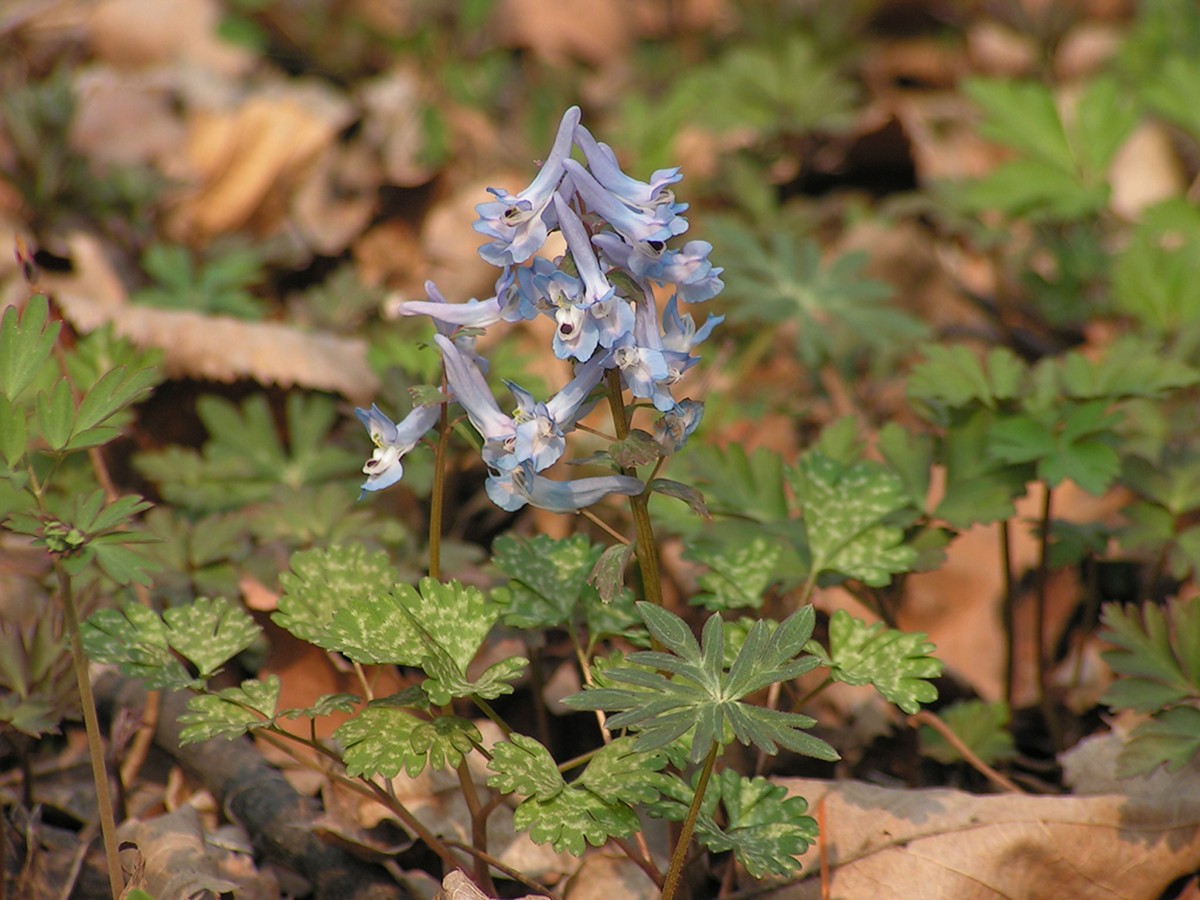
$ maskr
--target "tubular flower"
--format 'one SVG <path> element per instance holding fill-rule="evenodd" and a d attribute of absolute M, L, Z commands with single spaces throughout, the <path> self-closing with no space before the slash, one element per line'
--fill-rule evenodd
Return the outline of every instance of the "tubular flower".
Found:
<path fill-rule="evenodd" d="M 545 219 L 552 197 L 564 174 L 563 166 L 569 155 L 580 116 L 579 107 L 570 107 L 563 116 L 552 148 L 539 173 L 527 188 L 517 194 L 493 188 L 488 189 L 497 200 L 477 205 L 479 218 L 474 224 L 475 231 L 495 239 L 480 249 L 480 255 L 489 263 L 502 267 L 523 263 L 536 253 L 545 242 L 550 225 Z"/>
<path fill-rule="evenodd" d="M 362 470 L 368 477 L 361 487 L 360 499 L 368 492 L 378 491 L 397 483 L 403 476 L 402 459 L 436 423 L 440 413 L 440 406 L 416 406 L 399 424 L 394 424 L 374 403 L 370 409 L 355 408 L 356 415 L 368 431 L 375 448 L 372 457 L 366 461 Z"/>

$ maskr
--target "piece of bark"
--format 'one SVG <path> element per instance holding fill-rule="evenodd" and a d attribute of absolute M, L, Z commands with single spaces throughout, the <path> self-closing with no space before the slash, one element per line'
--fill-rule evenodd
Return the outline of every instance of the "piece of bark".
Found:
<path fill-rule="evenodd" d="M 269 766 L 246 737 L 230 740 L 221 738 L 181 746 L 179 716 L 185 709 L 188 695 L 182 692 L 164 693 L 155 741 L 157 745 L 197 777 L 221 805 L 222 809 L 248 833 L 259 856 L 300 873 L 313 885 L 313 897 L 329 900 L 408 900 L 410 894 L 380 867 L 359 860 L 341 848 L 322 842 L 310 826 L 322 814 L 318 801 L 298 794 L 279 771 Z M 97 699 L 106 705 L 137 706 L 142 688 L 136 682 L 107 678 L 97 685 Z"/>

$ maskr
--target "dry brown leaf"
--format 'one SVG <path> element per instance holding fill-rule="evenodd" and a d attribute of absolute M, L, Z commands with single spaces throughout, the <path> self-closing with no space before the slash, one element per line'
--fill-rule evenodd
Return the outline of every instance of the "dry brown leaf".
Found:
<path fill-rule="evenodd" d="M 99 239 L 84 233 L 71 234 L 66 241 L 74 271 L 70 274 L 44 273 L 40 286 L 53 296 L 74 328 L 86 333 L 108 324 L 139 347 L 161 349 L 164 353 L 164 370 L 171 377 L 189 377 L 224 382 L 246 378 L 286 387 L 295 386 L 340 393 L 356 403 L 367 403 L 378 391 L 378 380 L 366 361 L 366 341 L 318 333 L 307 333 L 283 324 L 249 322 L 232 318 L 130 305 L 122 283 L 105 256 Z"/>
<path fill-rule="evenodd" d="M 1200 865 L 1200 769 L 1194 766 L 1174 774 L 1160 772 L 1148 778 L 1110 783 L 1115 792 L 1092 796 L 976 796 L 953 790 L 899 790 L 852 782 L 780 779 L 792 794 L 804 796 L 814 810 L 823 805 L 823 837 L 830 868 L 832 897 L 906 897 L 993 900 L 997 897 L 1044 898 L 1106 897 L 1140 900 L 1156 899 L 1170 882 Z M 801 859 L 808 879 L 766 895 L 781 900 L 805 900 L 821 896 L 819 849 L 814 845 Z"/>
<path fill-rule="evenodd" d="M 253 53 L 220 38 L 217 33 L 221 10 L 216 0 L 101 0 L 93 5 L 88 23 L 89 41 L 96 56 L 101 60 L 122 68 L 137 68 L 150 65 L 188 63 L 213 72 L 232 76 L 246 73 L 254 64 Z"/>
<path fill-rule="evenodd" d="M 177 153 L 186 133 L 185 124 L 173 110 L 173 80 L 139 71 L 128 72 L 106 67 L 97 67 L 79 72 L 74 79 L 77 108 L 71 124 L 71 146 L 94 164 L 123 166 L 156 165 Z"/>
<path fill-rule="evenodd" d="M 564 895 L 567 900 L 613 900 L 617 898 L 624 900 L 652 900 L 660 894 L 650 877 L 627 857 L 603 852 L 593 852 L 586 855 L 577 872 L 572 876 Z"/>
<path fill-rule="evenodd" d="M 500 42 L 510 46 L 526 48 L 551 65 L 562 65 L 574 58 L 596 65 L 618 61 L 627 48 L 633 44 L 636 3 L 632 0 L 615 0 L 599 4 L 591 0 L 559 0 L 553 4 L 540 0 L 503 0 L 494 16 Z"/>
<path fill-rule="evenodd" d="M 335 146 L 320 157 L 293 195 L 291 207 L 292 219 L 307 246 L 318 253 L 327 256 L 338 256 L 365 230 L 376 210 L 378 187 L 378 168 L 363 145 L 357 143 L 346 146 Z"/>
<path fill-rule="evenodd" d="M 435 169 L 420 160 L 425 130 L 422 114 L 422 87 L 417 71 L 412 67 L 403 65 L 364 83 L 358 91 L 360 102 L 364 106 L 363 137 L 366 143 L 378 150 L 386 180 L 395 185 L 409 187 L 423 184 L 432 179 Z"/>
<path fill-rule="evenodd" d="M 1114 212 L 1128 219 L 1136 219 L 1149 206 L 1186 193 L 1188 181 L 1182 164 L 1174 149 L 1168 130 L 1160 122 L 1146 121 L 1137 127 L 1116 153 L 1109 171 L 1112 188 L 1110 204 Z"/>
<path fill-rule="evenodd" d="M 291 193 L 318 155 L 330 145 L 338 132 L 350 122 L 354 114 L 347 98 L 330 89 L 312 84 L 287 84 L 258 91 L 235 110 L 198 112 L 192 120 L 185 152 L 195 184 L 173 212 L 170 227 L 172 234 L 201 240 L 252 224 L 265 233 L 277 229 Z"/>
<path fill-rule="evenodd" d="M 141 872 L 144 881 L 140 886 L 156 897 L 185 897 L 219 895 L 229 892 L 241 892 L 239 885 L 222 877 L 215 858 L 208 852 L 199 814 L 193 807 L 185 805 L 175 811 L 147 820 L 130 819 L 123 822 L 118 832 L 121 843 L 134 843 L 140 856 L 137 867 Z"/>

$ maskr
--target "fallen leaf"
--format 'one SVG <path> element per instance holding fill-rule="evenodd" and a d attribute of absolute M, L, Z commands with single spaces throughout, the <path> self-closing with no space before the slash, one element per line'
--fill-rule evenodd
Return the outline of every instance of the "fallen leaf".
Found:
<path fill-rule="evenodd" d="M 202 241 L 223 232 L 239 229 L 251 224 L 266 234 L 278 228 L 292 192 L 308 167 L 354 117 L 349 100 L 331 89 L 312 84 L 287 84 L 260 89 L 234 110 L 196 111 L 190 126 L 185 152 L 194 183 L 172 213 L 169 231 L 178 236 Z"/>
<path fill-rule="evenodd" d="M 596 4 L 591 0 L 563 0 L 550 4 L 537 0 L 503 0 L 494 16 L 500 42 L 509 46 L 527 48 L 536 56 L 552 65 L 563 65 L 574 58 L 596 65 L 615 63 L 633 43 L 633 12 L 637 5 L 629 0 Z"/>
<path fill-rule="evenodd" d="M 222 11 L 216 0 L 102 0 L 93 5 L 87 25 L 92 50 L 100 60 L 125 68 L 137 68 L 160 64 L 188 63 L 213 72 L 232 76 L 246 73 L 254 64 L 254 56 L 248 51 L 220 38 L 217 29 Z"/>
<path fill-rule="evenodd" d="M 902 790 L 857 783 L 780 778 L 790 793 L 806 797 L 812 809 L 824 805 L 822 842 L 828 861 L 832 897 L 909 896 L 969 900 L 1000 897 L 1041 898 L 1085 897 L 1156 898 L 1174 880 L 1200 866 L 1200 766 L 1194 765 L 1174 774 L 1161 771 L 1142 779 L 1098 781 L 1111 792 L 1089 796 L 979 796 L 953 790 Z M 819 850 L 816 845 L 800 858 L 807 878 L 765 895 L 779 900 L 806 900 L 821 897 Z"/>
<path fill-rule="evenodd" d="M 378 380 L 366 361 L 366 341 L 319 333 L 307 333 L 283 324 L 250 322 L 232 318 L 130 305 L 121 280 L 105 256 L 102 244 L 93 235 L 74 233 L 66 241 L 73 267 L 71 274 L 44 273 L 40 286 L 53 296 L 74 328 L 86 333 L 108 324 L 139 347 L 161 349 L 164 354 L 163 366 L 168 376 L 197 378 L 225 382 L 246 378 L 282 386 L 297 386 L 340 393 L 356 403 L 366 403 L 378 392 Z"/>
<path fill-rule="evenodd" d="M 425 129 L 423 119 L 421 82 L 415 68 L 403 65 L 364 83 L 359 90 L 359 99 L 365 110 L 363 125 L 363 140 L 379 153 L 386 182 L 404 187 L 412 187 L 427 183 L 434 176 L 434 169 L 420 160 L 425 138 Z"/>

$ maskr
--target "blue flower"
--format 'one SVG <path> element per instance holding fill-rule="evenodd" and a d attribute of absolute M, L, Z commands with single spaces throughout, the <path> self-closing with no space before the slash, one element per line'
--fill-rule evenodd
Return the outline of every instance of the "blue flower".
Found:
<path fill-rule="evenodd" d="M 573 159 L 565 159 L 563 167 L 577 193 L 589 210 L 602 218 L 639 251 L 656 258 L 660 255 L 667 240 L 687 230 L 688 222 L 678 214 L 682 204 L 667 204 L 655 207 L 633 209 L 601 185 L 589 172 Z"/>
<path fill-rule="evenodd" d="M 497 506 L 512 513 L 527 504 L 553 512 L 563 513 L 574 512 L 594 504 L 604 497 L 613 493 L 630 496 L 642 493 L 645 485 L 639 480 L 630 476 L 614 475 L 581 478 L 563 482 L 537 474 L 527 460 L 517 468 L 503 472 L 493 472 L 485 484 L 488 495 Z"/>
<path fill-rule="evenodd" d="M 607 144 L 597 142 L 586 128 L 580 125 L 576 129 L 575 140 L 583 151 L 593 175 L 600 184 L 627 205 L 643 211 L 651 211 L 662 206 L 670 206 L 674 214 L 683 213 L 688 205 L 675 203 L 674 193 L 666 187 L 683 179 L 678 167 L 654 171 L 649 183 L 641 182 L 629 176 L 621 170 L 615 154 Z"/>
<path fill-rule="evenodd" d="M 523 263 L 541 248 L 553 223 L 547 221 L 546 216 L 551 199 L 563 176 L 563 166 L 569 155 L 581 113 L 578 107 L 570 107 L 563 116 L 551 151 L 534 180 L 527 188 L 515 195 L 501 189 L 487 188 L 498 199 L 475 207 L 480 217 L 473 225 L 475 231 L 495 239 L 480 248 L 479 253 L 484 260 L 499 267 Z"/>
<path fill-rule="evenodd" d="M 372 456 L 364 465 L 362 470 L 369 478 L 361 485 L 360 499 L 369 491 L 378 491 L 397 483 L 403 476 L 402 459 L 436 423 L 440 413 L 440 405 L 417 406 L 398 424 L 394 424 L 374 403 L 370 410 L 355 408 L 356 415 L 368 431 L 375 448 Z"/>
<path fill-rule="evenodd" d="M 665 350 L 687 353 L 706 339 L 717 325 L 724 321 L 725 316 L 708 316 L 703 326 L 697 331 L 693 317 L 689 314 L 679 315 L 677 297 L 673 296 L 668 302 L 663 315 L 663 331 L 662 342 Z"/>
<path fill-rule="evenodd" d="M 507 416 L 499 408 L 479 369 L 445 337 L 437 335 L 435 339 L 444 358 L 447 382 L 475 428 L 485 440 L 483 459 L 491 469 L 509 471 L 529 461 L 537 471 L 547 468 L 559 459 L 565 451 L 565 433 L 573 429 L 576 420 L 587 411 L 588 396 L 603 376 L 608 354 L 598 356 L 577 368 L 575 376 L 558 394 L 543 404 L 519 386 L 507 383 L 517 401 L 517 408 L 513 416 Z"/>

